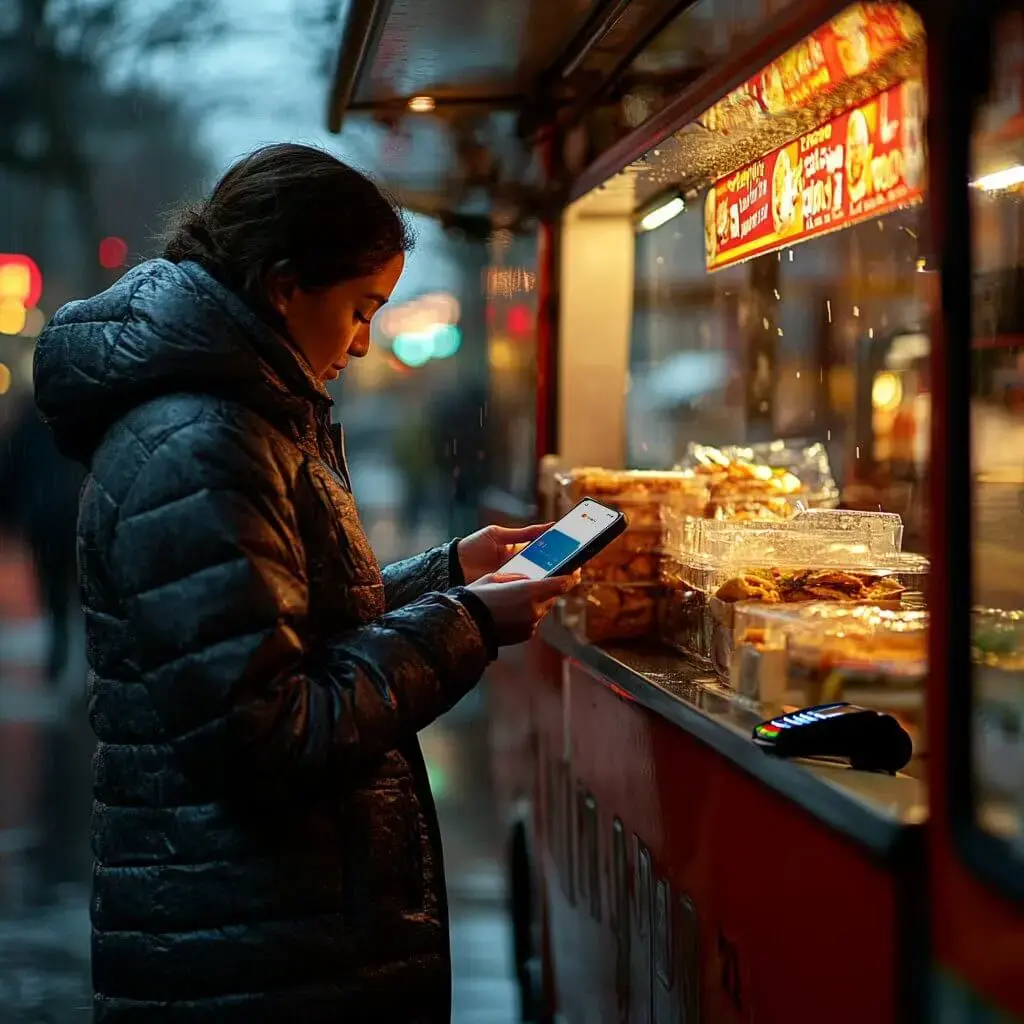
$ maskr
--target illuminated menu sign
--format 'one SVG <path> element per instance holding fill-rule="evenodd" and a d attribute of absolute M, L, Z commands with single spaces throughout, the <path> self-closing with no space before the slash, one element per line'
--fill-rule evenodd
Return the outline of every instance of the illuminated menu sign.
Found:
<path fill-rule="evenodd" d="M 918 15 L 904 3 L 854 3 L 711 107 L 699 120 L 709 130 L 727 132 L 755 122 L 765 116 L 783 114 L 805 105 L 815 97 L 831 91 L 844 82 L 873 70 L 893 54 L 923 36 L 923 26 Z"/>
<path fill-rule="evenodd" d="M 761 159 L 711 185 L 705 197 L 705 243 L 707 268 L 714 270 L 922 201 L 925 169 L 923 134 L 924 91 L 920 81 L 910 80 L 893 87 Z"/>

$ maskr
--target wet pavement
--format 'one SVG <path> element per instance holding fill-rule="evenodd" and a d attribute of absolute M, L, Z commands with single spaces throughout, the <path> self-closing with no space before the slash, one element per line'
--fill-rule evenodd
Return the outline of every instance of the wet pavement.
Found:
<path fill-rule="evenodd" d="M 0 1024 L 69 1024 L 90 1019 L 88 889 L 91 861 L 88 840 L 92 738 L 86 720 L 81 641 L 62 685 L 51 691 L 42 674 L 47 632 L 37 613 L 31 574 L 23 553 L 9 541 L 0 545 Z M 488 785 L 484 693 L 472 694 L 442 722 L 423 733 L 424 748 L 437 799 L 448 871 L 453 959 L 453 1024 L 510 1024 L 517 1019 L 498 830 Z M 385 560 L 404 554 L 411 543 L 383 519 L 369 525 Z M 434 540 L 427 529 L 411 546 Z"/>

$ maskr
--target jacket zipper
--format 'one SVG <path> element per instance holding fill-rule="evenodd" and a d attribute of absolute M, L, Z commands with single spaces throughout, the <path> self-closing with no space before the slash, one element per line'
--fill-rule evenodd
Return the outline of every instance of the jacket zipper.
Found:
<path fill-rule="evenodd" d="M 330 467 L 335 474 L 340 477 L 341 481 L 351 495 L 353 491 L 344 444 L 344 432 L 341 424 L 332 424 L 329 419 L 329 414 L 320 414 L 320 426 L 328 438 L 337 467 Z"/>

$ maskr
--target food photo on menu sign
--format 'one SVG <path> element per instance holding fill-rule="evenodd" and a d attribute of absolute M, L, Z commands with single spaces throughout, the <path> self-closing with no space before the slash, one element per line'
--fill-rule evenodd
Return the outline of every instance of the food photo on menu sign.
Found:
<path fill-rule="evenodd" d="M 920 81 L 908 80 L 889 88 L 872 99 L 713 184 L 705 195 L 705 243 L 707 268 L 713 271 L 793 243 L 922 201 L 925 164 L 923 136 L 924 92 Z"/>
<path fill-rule="evenodd" d="M 923 36 L 924 29 L 920 17 L 904 3 L 855 3 L 792 48 L 708 110 L 701 120 L 709 131 L 729 131 L 755 122 L 762 117 L 790 112 L 883 64 L 895 54 Z"/>

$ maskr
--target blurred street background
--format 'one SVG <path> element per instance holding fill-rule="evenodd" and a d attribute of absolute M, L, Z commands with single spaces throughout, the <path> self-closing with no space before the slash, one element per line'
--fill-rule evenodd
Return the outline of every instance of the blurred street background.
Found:
<path fill-rule="evenodd" d="M 369 172 L 403 159 L 404 136 L 356 125 L 339 137 L 323 132 L 326 86 L 338 39 L 338 4 L 324 0 L 146 0 L 0 0 L 0 1024 L 84 1021 L 90 1012 L 88 894 L 91 735 L 86 718 L 84 645 L 73 578 L 73 528 L 79 474 L 59 458 L 33 419 L 31 367 L 35 337 L 61 304 L 111 285 L 128 267 L 159 252 L 159 232 L 169 209 L 206 191 L 234 158 L 265 142 L 289 140 L 322 144 Z M 533 257 L 510 238 L 492 239 L 413 215 L 418 243 L 385 322 L 374 325 L 375 349 L 337 389 L 337 418 L 343 420 L 356 495 L 377 552 L 383 563 L 476 528 L 478 506 L 492 487 L 528 500 L 532 477 L 532 311 L 514 306 L 504 312 L 510 336 L 488 346 L 484 280 L 498 262 L 517 281 Z M 516 1018 L 498 841 L 488 780 L 483 692 L 478 692 L 423 737 L 444 833 L 452 909 L 456 1024 L 506 1024 Z"/>

